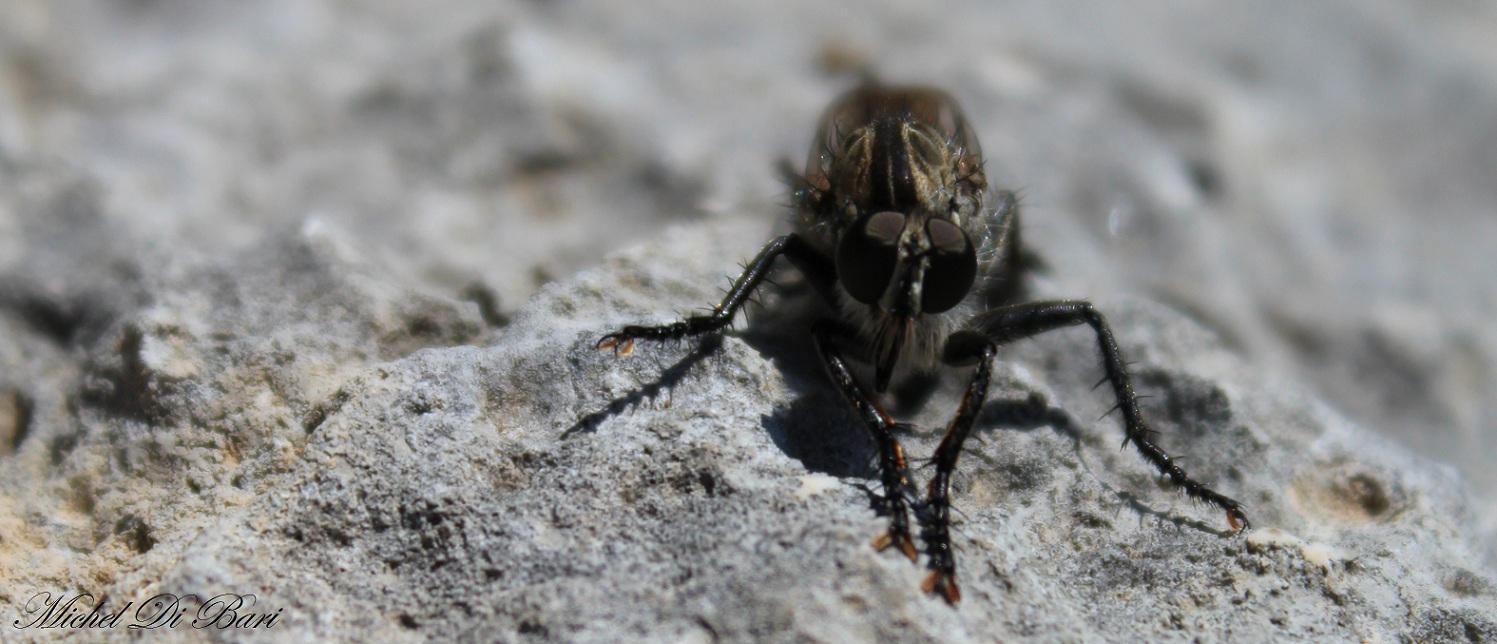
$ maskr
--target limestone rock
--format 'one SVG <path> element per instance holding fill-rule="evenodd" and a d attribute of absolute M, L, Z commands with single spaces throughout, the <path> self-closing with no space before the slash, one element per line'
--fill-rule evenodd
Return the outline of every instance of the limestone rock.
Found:
<path fill-rule="evenodd" d="M 39 594 L 110 596 L 110 609 L 160 596 L 248 594 L 273 626 L 225 632 L 180 626 L 151 634 L 170 641 L 667 640 L 1497 640 L 1497 401 L 1497 300 L 1493 268 L 1497 17 L 1488 7 L 1366 0 L 1314 4 L 1048 3 L 914 8 L 914 4 L 489 3 L 25 2 L 0 4 L 0 574 L 1 640 L 113 640 L 123 631 L 19 628 Z M 964 601 L 954 608 L 920 592 L 921 566 L 869 545 L 886 528 L 869 503 L 873 446 L 810 352 L 805 299 L 789 270 L 726 337 L 611 354 L 594 343 L 620 324 L 669 321 L 707 305 L 785 217 L 774 160 L 802 158 L 818 111 L 865 66 L 891 81 L 940 85 L 958 96 L 982 139 L 992 182 L 1022 191 L 1035 297 L 1091 298 L 1113 323 L 1160 441 L 1198 477 L 1248 504 L 1254 530 L 1233 537 L 1217 511 L 1181 502 L 1122 441 L 1086 329 L 1063 330 L 1002 349 L 989 405 L 958 471 L 956 548 Z M 962 373 L 952 370 L 923 406 L 903 411 L 911 457 L 929 456 L 953 410 Z"/>

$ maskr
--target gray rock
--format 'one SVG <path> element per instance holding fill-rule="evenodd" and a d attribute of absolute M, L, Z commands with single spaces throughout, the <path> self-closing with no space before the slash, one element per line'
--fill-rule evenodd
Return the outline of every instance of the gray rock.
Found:
<path fill-rule="evenodd" d="M 1057 333 L 1003 353 L 996 399 L 1014 401 L 1038 393 L 1050 402 L 1045 416 L 1017 423 L 996 414 L 963 460 L 957 545 L 966 598 L 956 610 L 919 592 L 920 567 L 868 544 L 884 527 L 865 495 L 872 448 L 835 390 L 781 332 L 791 325 L 762 314 L 745 332 L 705 346 L 641 346 L 626 359 L 593 349 L 600 330 L 638 319 L 661 319 L 716 296 L 709 285 L 755 247 L 760 222 L 740 220 L 670 231 L 660 242 L 613 258 L 603 268 L 544 288 L 482 347 L 446 347 L 480 334 L 475 310 L 385 286 L 400 280 L 346 259 L 334 234 L 302 231 L 215 269 L 185 272 L 167 292 L 177 297 L 130 311 L 101 334 L 77 383 L 80 409 L 55 436 L 40 422 L 11 458 L 57 492 L 12 496 L 12 516 L 41 519 L 62 496 L 77 514 L 28 524 L 5 542 L 48 539 L 7 588 L 46 587 L 76 569 L 106 571 L 115 598 L 253 591 L 281 620 L 259 636 L 367 639 L 474 638 L 976 639 L 1169 636 L 1432 637 L 1442 632 L 1491 634 L 1492 584 L 1457 477 L 1384 443 L 1301 392 L 1265 381 L 1189 318 L 1142 299 L 1103 298 L 1149 402 L 1144 410 L 1197 473 L 1249 503 L 1257 529 L 1242 537 L 1225 537 L 1223 517 L 1175 501 L 1134 455 L 1114 449 L 1121 432 L 1110 422 L 1091 422 L 1111 402 L 1093 391 L 1093 340 L 1083 331 Z M 930 454 L 952 402 L 949 390 L 936 395 L 907 439 L 911 455 Z M 297 310 L 324 326 L 298 331 Z"/>
<path fill-rule="evenodd" d="M 450 2 L 439 9 L 306 3 L 9 3 L 0 8 L 0 595 L 5 640 L 105 640 L 122 632 L 16 628 L 39 593 L 109 595 L 111 609 L 161 595 L 252 593 L 269 629 L 161 629 L 163 639 L 354 640 L 1280 640 L 1496 640 L 1497 343 L 1492 269 L 1496 19 L 1487 8 L 1384 2 L 1183 9 L 1170 3 L 962 8 L 700 6 L 668 1 L 602 6 Z M 951 88 L 977 124 L 995 183 L 1024 190 L 1026 239 L 1042 264 L 1029 279 L 1036 297 L 1090 297 L 1111 319 L 1161 441 L 1195 475 L 1248 504 L 1254 531 L 1231 537 L 1219 512 L 1180 501 L 1122 441 L 1099 378 L 1093 338 L 1081 328 L 1003 348 L 988 411 L 958 470 L 956 544 L 964 601 L 954 609 L 920 591 L 923 568 L 869 543 L 887 527 L 870 505 L 872 444 L 809 352 L 805 300 L 791 273 L 723 339 L 639 347 L 628 357 L 594 349 L 600 335 L 625 323 L 668 321 L 714 302 L 725 279 L 768 238 L 783 210 L 770 170 L 777 156 L 800 158 L 818 109 L 848 81 L 824 70 L 865 62 L 888 77 Z M 954 408 L 961 374 L 953 371 L 924 405 L 906 411 L 910 455 L 929 456 Z"/>

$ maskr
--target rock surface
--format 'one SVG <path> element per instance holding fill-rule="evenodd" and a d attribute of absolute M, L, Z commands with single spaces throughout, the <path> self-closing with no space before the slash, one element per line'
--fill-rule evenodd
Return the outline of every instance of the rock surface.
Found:
<path fill-rule="evenodd" d="M 1384 1 L 1321 4 L 1054 3 L 946 10 L 822 3 L 810 7 L 456 2 L 417 9 L 403 4 L 14 2 L 0 6 L 0 591 L 4 640 L 110 639 L 121 632 L 18 628 L 38 593 L 109 595 L 111 609 L 161 594 L 253 593 L 275 626 L 238 632 L 180 626 L 153 634 L 170 640 L 941 640 L 1497 640 L 1497 326 L 1491 239 L 1497 236 L 1497 15 L 1484 6 Z M 1026 241 L 1042 264 L 1029 279 L 1035 297 L 1090 297 L 1111 319 L 1163 444 L 1201 478 L 1248 504 L 1255 530 L 1228 537 L 1222 515 L 1171 495 L 1121 440 L 1098 377 L 1094 341 L 1083 329 L 1058 332 L 1002 350 L 990 404 L 957 476 L 957 556 L 965 600 L 954 609 L 920 592 L 921 567 L 868 544 L 885 526 L 868 502 L 873 447 L 809 353 L 793 283 L 718 342 L 640 346 L 626 358 L 593 349 L 601 334 L 624 323 L 664 321 L 714 302 L 726 276 L 766 240 L 783 210 L 772 161 L 801 155 L 819 109 L 865 64 L 887 78 L 943 85 L 961 98 L 984 143 L 991 180 L 1024 191 Z M 955 404 L 956 374 L 909 417 L 908 452 L 928 456 Z"/>

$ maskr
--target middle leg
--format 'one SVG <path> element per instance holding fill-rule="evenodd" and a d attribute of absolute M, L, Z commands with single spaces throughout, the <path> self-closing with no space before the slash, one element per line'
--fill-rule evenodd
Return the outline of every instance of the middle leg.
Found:
<path fill-rule="evenodd" d="M 1111 383 L 1117 405 L 1123 416 L 1125 432 L 1124 447 L 1131 443 L 1143 457 L 1174 485 L 1190 497 L 1222 509 L 1231 528 L 1238 532 L 1250 526 L 1242 504 L 1189 477 L 1173 458 L 1150 439 L 1152 432 L 1145 423 L 1120 350 L 1109 326 L 1100 312 L 1087 301 L 1042 301 L 1007 306 L 982 313 L 969 323 L 970 330 L 954 335 L 945 348 L 945 360 L 955 364 L 969 362 L 975 345 L 988 344 L 997 345 L 1073 325 L 1086 324 L 1092 328 L 1096 336 L 1107 381 Z"/>

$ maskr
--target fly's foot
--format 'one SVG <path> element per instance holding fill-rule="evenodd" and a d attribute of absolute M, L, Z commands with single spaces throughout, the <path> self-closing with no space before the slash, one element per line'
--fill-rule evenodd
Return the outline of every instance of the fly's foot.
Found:
<path fill-rule="evenodd" d="M 1226 514 L 1227 522 L 1237 535 L 1253 527 L 1241 508 L 1233 506 L 1227 509 Z"/>
<path fill-rule="evenodd" d="M 893 548 L 897 549 L 913 562 L 918 561 L 918 552 L 907 528 L 891 527 L 889 531 L 873 540 L 871 544 L 878 552 Z"/>
<path fill-rule="evenodd" d="M 908 502 L 905 496 L 897 485 L 885 484 L 886 492 L 877 497 L 876 508 L 878 514 L 889 516 L 890 526 L 887 532 L 874 539 L 871 544 L 877 550 L 881 552 L 892 548 L 898 550 L 913 562 L 918 561 L 918 550 L 909 528 L 909 513 Z"/>
<path fill-rule="evenodd" d="M 927 593 L 940 595 L 948 604 L 954 605 L 960 602 L 961 594 L 955 579 L 954 571 L 932 570 L 923 581 L 921 586 L 923 591 Z"/>
<path fill-rule="evenodd" d="M 630 329 L 627 328 L 622 331 L 606 335 L 596 343 L 596 348 L 600 350 L 614 350 L 616 354 L 626 356 L 633 352 L 635 341 L 635 337 L 630 333 Z"/>

